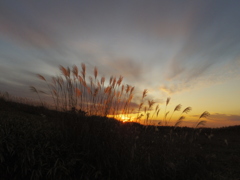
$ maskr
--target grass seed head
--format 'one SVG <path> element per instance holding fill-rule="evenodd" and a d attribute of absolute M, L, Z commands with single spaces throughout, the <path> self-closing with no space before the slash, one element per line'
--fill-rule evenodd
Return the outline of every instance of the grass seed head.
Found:
<path fill-rule="evenodd" d="M 95 80 L 97 78 L 98 74 L 98 70 L 95 66 L 94 70 L 94 74 Z"/>
<path fill-rule="evenodd" d="M 34 86 L 30 86 L 30 91 L 37 93 L 38 91 L 37 90 Z"/>
<path fill-rule="evenodd" d="M 82 73 L 83 80 L 84 79 L 85 80 L 86 71 L 86 67 L 84 63 L 81 64 L 82 70 L 81 74 Z"/>
<path fill-rule="evenodd" d="M 72 72 L 75 77 L 78 77 L 78 67 L 75 65 L 73 65 Z"/>
<path fill-rule="evenodd" d="M 60 65 L 59 68 L 62 73 L 65 77 L 67 77 L 71 74 L 70 73 L 69 71 L 71 71 L 67 69 Z"/>
<path fill-rule="evenodd" d="M 183 105 L 179 104 L 175 107 L 174 111 L 180 111 L 182 106 Z"/>
<path fill-rule="evenodd" d="M 190 107 L 188 107 L 184 109 L 182 113 L 186 113 L 186 114 L 192 110 L 192 108 Z"/>
<path fill-rule="evenodd" d="M 37 74 L 37 77 L 42 80 L 46 81 L 46 79 L 44 78 L 45 77 L 39 74 Z"/>
<path fill-rule="evenodd" d="M 204 111 L 206 112 L 203 112 L 199 118 L 199 119 L 204 118 L 206 118 L 211 115 L 210 114 L 208 111 Z"/>
<path fill-rule="evenodd" d="M 142 99 L 146 97 L 147 95 L 147 89 L 144 89 L 142 96 Z"/>
<path fill-rule="evenodd" d="M 166 101 L 166 107 L 169 103 L 171 98 L 169 96 Z"/>

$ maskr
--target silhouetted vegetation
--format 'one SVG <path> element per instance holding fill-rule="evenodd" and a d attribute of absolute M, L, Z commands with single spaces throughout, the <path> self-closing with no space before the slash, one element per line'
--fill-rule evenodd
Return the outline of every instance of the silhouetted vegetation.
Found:
<path fill-rule="evenodd" d="M 144 89 L 139 103 L 133 102 L 134 94 L 134 86 L 123 84 L 123 77 L 121 76 L 118 78 L 111 76 L 107 85 L 105 77 L 98 78 L 98 69 L 95 67 L 93 72 L 94 76 L 87 76 L 85 63 L 81 63 L 81 72 L 75 64 L 72 68 L 60 66 L 61 75 L 52 77 L 50 82 L 43 76 L 37 73 L 37 77 L 46 83 L 47 90 L 39 90 L 35 86 L 30 86 L 31 91 L 37 94 L 38 97 L 41 104 L 45 105 L 40 94 L 44 94 L 52 98 L 55 109 L 63 111 L 72 111 L 72 110 L 84 113 L 91 116 L 93 115 L 105 117 L 109 116 L 120 119 L 124 116 L 128 120 L 138 122 L 149 126 L 151 117 L 158 118 L 161 110 L 160 104 L 155 102 L 154 100 L 146 99 L 147 95 L 147 89 Z M 165 105 L 164 118 L 160 119 L 159 124 L 167 126 L 170 122 L 174 113 L 181 110 L 182 105 L 178 104 L 173 111 L 170 118 L 167 117 L 170 112 L 167 108 L 171 99 L 172 98 L 168 97 Z M 186 114 L 193 109 L 190 107 L 186 107 L 182 112 L 179 118 L 175 122 L 175 127 L 180 126 L 186 117 L 182 114 Z M 200 119 L 210 116 L 210 112 L 204 111 L 194 126 L 196 128 L 205 124 L 207 122 Z"/>
<path fill-rule="evenodd" d="M 240 175 L 239 162 L 240 143 L 238 141 L 240 126 L 215 129 L 205 128 L 200 128 L 196 129 L 185 127 L 153 126 L 144 126 L 135 122 L 123 123 L 114 119 L 98 116 L 85 116 L 74 111 L 62 112 L 41 107 L 33 106 L 9 101 L 5 98 L 0 98 L 0 179 L 6 180 L 13 179 L 128 179 L 222 179 L 238 179 Z"/>

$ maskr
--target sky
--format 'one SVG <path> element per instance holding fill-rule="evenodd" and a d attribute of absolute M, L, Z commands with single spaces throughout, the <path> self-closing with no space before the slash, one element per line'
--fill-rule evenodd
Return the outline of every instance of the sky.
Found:
<path fill-rule="evenodd" d="M 240 108 L 239 104 L 240 96 L 240 21 L 240 1 L 236 0 L 164 0 L 94 0 L 70 0 L 66 1 L 62 0 L 54 1 L 45 0 L 37 1 L 25 0 L 21 1 L 13 0 L 1 0 L 0 5 L 0 91 L 19 97 L 37 98 L 29 89 L 30 84 L 36 86 L 41 85 L 35 74 L 40 74 L 48 77 L 60 75 L 59 65 L 66 67 L 76 65 L 81 68 L 81 63 L 85 63 L 90 74 L 96 66 L 100 75 L 107 77 L 123 75 L 125 83 L 135 86 L 135 93 L 141 93 L 144 89 L 148 89 L 148 100 L 152 99 L 163 106 L 167 98 L 170 97 L 169 110 L 179 104 L 183 107 L 191 106 L 192 110 L 185 123 L 190 126 L 202 112 L 207 111 L 212 115 L 207 118 L 207 127 L 219 127 L 233 125 L 240 125 Z"/>

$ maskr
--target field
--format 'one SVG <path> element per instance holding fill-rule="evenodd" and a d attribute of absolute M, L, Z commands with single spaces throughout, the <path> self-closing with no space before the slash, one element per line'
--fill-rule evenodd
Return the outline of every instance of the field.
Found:
<path fill-rule="evenodd" d="M 113 119 L 97 116 L 85 116 L 71 112 L 61 112 L 14 102 L 10 102 L 0 98 L 0 180 L 27 179 L 130 179 L 166 179 L 190 180 L 197 179 L 214 179 L 218 180 L 229 179 L 240 179 L 240 126 L 235 126 L 215 129 L 205 128 L 197 128 L 157 126 L 145 126 L 135 123 L 123 123 Z"/>

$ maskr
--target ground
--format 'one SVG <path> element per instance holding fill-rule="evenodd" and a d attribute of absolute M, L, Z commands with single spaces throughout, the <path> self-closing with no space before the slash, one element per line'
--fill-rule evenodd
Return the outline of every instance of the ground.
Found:
<path fill-rule="evenodd" d="M 224 179 L 240 179 L 240 171 L 239 167 L 240 161 L 240 126 L 236 126 L 214 129 L 207 128 L 195 129 L 184 127 L 180 128 L 166 127 L 145 126 L 135 123 L 123 123 L 109 118 L 93 116 L 89 117 L 69 112 L 59 112 L 40 107 L 26 105 L 19 103 L 9 102 L 0 98 L 0 179 L 215 179 L 219 180 Z"/>

